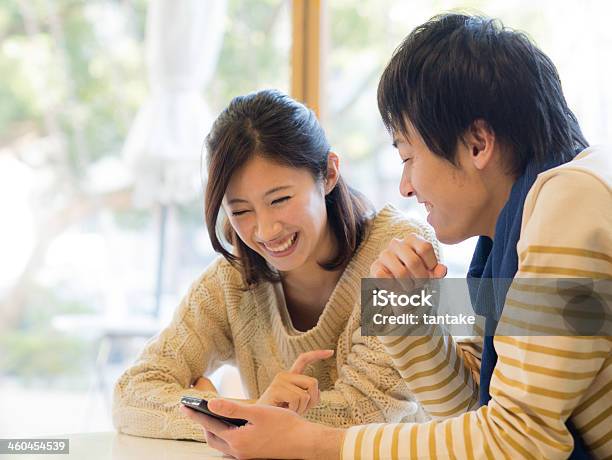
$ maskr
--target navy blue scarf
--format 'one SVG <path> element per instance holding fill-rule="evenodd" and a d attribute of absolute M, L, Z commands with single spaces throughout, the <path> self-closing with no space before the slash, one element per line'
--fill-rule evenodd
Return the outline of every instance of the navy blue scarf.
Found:
<path fill-rule="evenodd" d="M 513 185 L 508 201 L 500 213 L 496 224 L 494 241 L 482 235 L 478 240 L 468 273 L 468 278 L 480 278 L 480 282 L 470 283 L 470 292 L 475 313 L 485 317 L 485 333 L 480 373 L 480 405 L 486 405 L 491 398 L 490 391 L 490 382 L 498 357 L 494 346 L 493 337 L 504 306 L 510 280 L 514 277 L 518 269 L 518 256 L 516 248 L 520 235 L 523 210 L 526 197 L 539 173 L 562 163 L 552 162 L 542 166 L 532 161 Z M 586 459 L 591 458 L 581 438 L 572 423 L 568 420 L 567 425 L 574 439 L 574 450 L 571 455 L 570 459 Z"/>

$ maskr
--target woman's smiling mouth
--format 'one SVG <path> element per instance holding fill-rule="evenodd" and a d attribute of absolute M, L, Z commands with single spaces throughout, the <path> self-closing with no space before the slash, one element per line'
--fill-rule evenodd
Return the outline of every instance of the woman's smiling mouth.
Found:
<path fill-rule="evenodd" d="M 273 243 L 260 243 L 265 248 L 266 252 L 274 257 L 283 257 L 288 255 L 293 252 L 297 242 L 298 238 L 298 232 L 292 234 L 287 237 L 277 240 Z"/>

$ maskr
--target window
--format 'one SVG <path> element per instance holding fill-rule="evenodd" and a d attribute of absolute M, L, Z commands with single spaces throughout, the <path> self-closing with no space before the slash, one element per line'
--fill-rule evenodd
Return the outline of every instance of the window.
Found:
<path fill-rule="evenodd" d="M 0 250 L 0 413 L 27 411 L 38 416 L 10 420 L 0 417 L 0 432 L 8 436 L 110 430 L 110 393 L 115 377 L 142 346 L 145 336 L 165 324 L 187 289 L 214 256 L 203 224 L 199 165 L 202 142 L 212 119 L 233 96 L 266 87 L 290 91 L 290 2 L 283 0 L 193 0 L 179 3 L 140 0 L 10 1 L 0 3 L 0 204 L 3 216 Z M 110 332 L 120 334 L 119 327 L 143 338 L 129 343 L 105 340 Z M 167 174 L 167 168 L 184 159 L 190 174 L 177 167 Z M 175 25 L 179 21 L 191 34 Z M 178 131 L 192 129 L 185 137 Z M 36 406 L 49 407 L 41 413 Z"/>

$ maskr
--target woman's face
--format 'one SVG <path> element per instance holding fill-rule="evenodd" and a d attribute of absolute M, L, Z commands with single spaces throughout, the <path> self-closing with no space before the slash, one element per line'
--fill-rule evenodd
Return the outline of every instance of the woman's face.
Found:
<path fill-rule="evenodd" d="M 322 181 L 316 181 L 307 169 L 281 165 L 256 154 L 241 168 L 233 174 L 225 193 L 223 207 L 234 230 L 246 245 L 266 259 L 268 263 L 280 271 L 287 272 L 300 268 L 308 262 L 316 261 L 326 258 L 330 249 L 324 186 Z"/>

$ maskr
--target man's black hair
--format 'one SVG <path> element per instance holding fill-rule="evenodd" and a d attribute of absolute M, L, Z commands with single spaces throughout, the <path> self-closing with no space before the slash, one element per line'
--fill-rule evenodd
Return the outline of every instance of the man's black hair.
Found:
<path fill-rule="evenodd" d="M 531 159 L 544 163 L 551 159 L 570 160 L 576 150 L 589 146 L 574 115 L 567 105 L 556 68 L 550 59 L 524 34 L 504 27 L 499 20 L 453 13 L 436 16 L 415 29 L 395 51 L 381 78 L 378 88 L 378 106 L 384 123 L 389 131 L 407 135 L 406 120 L 411 123 L 432 152 L 454 163 L 457 144 L 474 121 L 482 118 L 512 155 L 504 161 L 511 174 L 521 174 Z"/>

